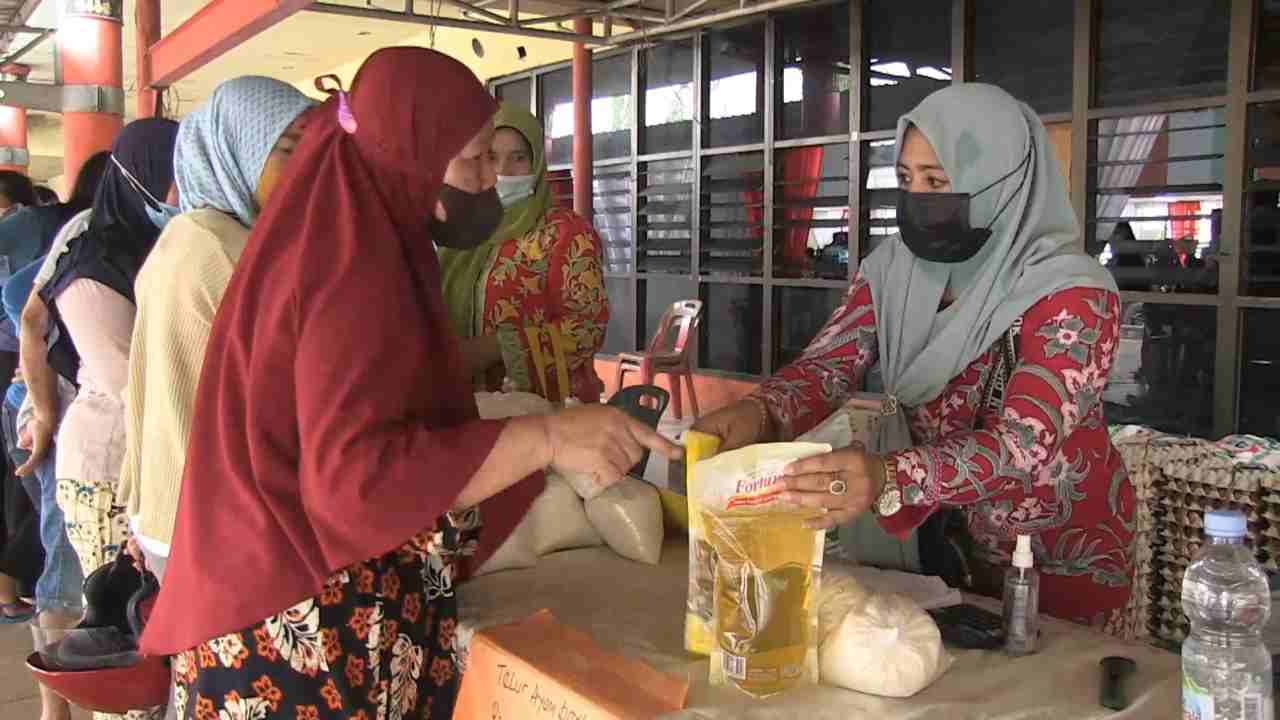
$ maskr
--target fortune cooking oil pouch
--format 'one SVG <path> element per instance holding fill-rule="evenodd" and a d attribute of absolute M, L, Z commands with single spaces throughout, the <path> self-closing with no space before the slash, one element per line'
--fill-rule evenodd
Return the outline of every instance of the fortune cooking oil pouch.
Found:
<path fill-rule="evenodd" d="M 693 491 L 696 483 L 694 469 L 698 462 L 713 457 L 718 450 L 721 441 L 718 437 L 691 430 L 684 435 L 685 454 L 684 463 L 685 470 L 686 516 L 688 531 L 689 564 L 685 634 L 685 648 L 690 652 L 702 655 L 710 655 L 712 644 L 714 553 L 705 538 L 702 520 Z"/>
<path fill-rule="evenodd" d="M 779 491 L 772 488 L 786 465 L 796 460 L 831 451 L 830 445 L 809 443 L 782 443 L 751 446 L 693 464 L 689 483 L 690 517 L 700 519 L 697 537 L 691 522 L 689 605 L 686 620 L 686 639 L 709 638 L 710 684 L 733 686 L 755 697 L 766 697 L 796 686 L 818 683 L 818 593 L 824 541 L 823 532 L 804 528 L 804 522 L 818 516 L 816 511 L 782 505 Z"/>

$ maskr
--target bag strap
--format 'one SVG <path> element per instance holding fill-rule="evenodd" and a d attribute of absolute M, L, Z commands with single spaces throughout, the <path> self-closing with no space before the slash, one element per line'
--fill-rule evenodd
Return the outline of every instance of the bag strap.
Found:
<path fill-rule="evenodd" d="M 965 512 L 959 509 L 952 508 L 937 510 L 919 529 L 922 565 L 926 573 L 940 576 L 950 585 L 981 594 L 991 594 L 985 570 L 976 560 L 973 541 L 969 534 Z M 1021 324 L 1020 317 L 992 346 L 993 360 L 982 385 L 975 429 L 982 429 L 982 417 L 988 411 L 997 414 L 1001 412 L 1008 381 L 1018 361 Z"/>
<path fill-rule="evenodd" d="M 979 410 L 979 426 L 981 422 L 982 411 L 1001 412 L 1008 382 L 1018 362 L 1022 319 L 1018 318 L 997 341 L 993 347 L 995 357 L 988 373 L 981 396 L 982 400 Z"/>

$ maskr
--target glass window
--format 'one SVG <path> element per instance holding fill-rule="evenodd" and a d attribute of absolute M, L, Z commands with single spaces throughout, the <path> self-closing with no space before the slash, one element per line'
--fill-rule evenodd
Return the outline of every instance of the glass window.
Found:
<path fill-rule="evenodd" d="M 865 5 L 863 26 L 867 40 L 868 66 L 866 75 L 868 87 L 868 117 L 862 122 L 864 130 L 885 130 L 895 128 L 899 116 L 912 108 L 930 93 L 951 83 L 951 28 L 952 0 L 896 0 L 870 2 Z"/>
<path fill-rule="evenodd" d="M 709 119 L 707 143 L 709 147 L 716 147 L 758 143 L 763 142 L 764 54 L 764 24 L 756 24 L 713 30 L 707 34 L 704 57 L 710 82 L 706 115 Z"/>
<path fill-rule="evenodd" d="M 614 354 L 639 350 L 637 342 L 631 337 L 631 321 L 636 315 L 636 304 L 631 282 L 624 278 L 606 277 L 605 282 L 606 291 L 608 295 L 610 315 L 603 349 L 603 353 Z"/>
<path fill-rule="evenodd" d="M 1222 202 L 1223 155 L 1226 144 L 1225 112 L 1221 107 L 1212 109 L 1105 119 L 1091 123 L 1089 179 L 1094 220 L 1086 229 L 1086 250 L 1111 269 L 1121 290 L 1193 293 L 1216 293 L 1218 284 L 1217 260 Z"/>
<path fill-rule="evenodd" d="M 1144 424 L 1164 432 L 1208 437 L 1212 432 L 1214 357 L 1216 338 L 1216 307 L 1142 303 L 1125 303 L 1122 308 L 1120 340 L 1104 397 L 1106 421 L 1111 424 Z"/>
<path fill-rule="evenodd" d="M 593 175 L 593 224 L 599 234 L 604 245 L 605 272 L 617 273 L 630 272 L 633 264 L 632 249 L 631 204 L 631 171 L 629 165 L 615 165 L 603 167 L 595 167 Z"/>
<path fill-rule="evenodd" d="M 1256 18 L 1256 40 L 1254 46 L 1254 62 L 1253 89 L 1258 90 L 1280 88 L 1280 3 L 1273 0 L 1265 0 L 1258 3 L 1258 10 Z"/>
<path fill-rule="evenodd" d="M 547 176 L 551 194 L 553 206 L 573 210 L 573 196 L 572 173 L 570 169 L 550 171 Z"/>
<path fill-rule="evenodd" d="M 976 0 L 973 4 L 973 75 L 975 81 L 996 84 L 1041 113 L 1070 112 L 1072 103 L 1074 24 L 1074 3 L 1059 0 Z"/>
<path fill-rule="evenodd" d="M 640 282 L 644 295 L 644 324 L 641 330 L 641 341 L 646 348 L 658 328 L 662 317 L 675 302 L 699 298 L 697 282 L 683 278 L 672 278 L 650 277 Z"/>
<path fill-rule="evenodd" d="M 848 195 L 849 145 L 841 144 L 778 150 L 775 156 L 774 251 L 774 276 L 791 277 L 845 279 L 848 274 L 849 250 L 849 218 Z"/>
<path fill-rule="evenodd" d="M 630 132 L 633 115 L 630 72 L 631 54 L 624 54 L 593 60 L 593 69 L 591 118 L 593 138 L 593 160 L 630 156 Z M 571 68 L 564 68 L 541 76 L 542 98 L 541 118 L 545 127 L 548 146 L 548 162 L 553 165 L 571 163 L 574 126 Z"/>
<path fill-rule="evenodd" d="M 532 79 L 525 78 L 496 86 L 495 97 L 504 103 L 509 103 L 526 110 L 532 110 Z"/>
<path fill-rule="evenodd" d="M 1222 95 L 1226 94 L 1227 54 L 1231 0 L 1097 0 L 1095 85 L 1097 105 L 1103 107 L 1143 104 L 1175 99 Z"/>
<path fill-rule="evenodd" d="M 546 154 L 548 165 L 569 164 L 572 160 L 572 145 L 573 125 L 571 69 L 566 68 L 541 75 L 539 79 L 541 90 L 541 106 L 539 115 L 544 127 L 547 150 Z"/>
<path fill-rule="evenodd" d="M 631 131 L 634 113 L 631 91 L 631 52 L 622 53 L 593 61 L 591 122 L 593 138 L 593 160 L 599 160 L 631 156 Z M 570 108 L 570 132 L 572 135 L 572 112 Z"/>
<path fill-rule="evenodd" d="M 764 200 L 763 156 L 760 152 L 704 157 L 701 193 L 702 211 L 700 273 L 705 274 L 762 275 L 763 264 Z"/>
<path fill-rule="evenodd" d="M 643 272 L 660 272 L 686 274 L 692 273 L 692 206 L 694 186 L 692 158 L 678 159 L 643 163 L 639 164 L 638 219 L 638 269 Z"/>
<path fill-rule="evenodd" d="M 797 359 L 827 321 L 835 310 L 843 304 L 846 290 L 837 289 L 797 288 L 784 287 L 775 289 L 774 302 L 774 368 L 780 368 Z"/>
<path fill-rule="evenodd" d="M 778 138 L 785 139 L 843 134 L 849 131 L 849 89 L 850 27 L 848 2 L 781 14 L 777 25 L 776 60 L 781 80 L 781 107 L 777 122 Z"/>
<path fill-rule="evenodd" d="M 642 80 L 645 96 L 645 119 L 640 133 L 641 153 L 648 154 L 682 151 L 688 151 L 692 148 L 694 109 L 693 58 L 693 44 L 689 39 L 650 47 L 642 51 L 644 72 Z"/>
<path fill-rule="evenodd" d="M 1280 102 L 1250 106 L 1248 120 L 1247 171 L 1244 202 L 1244 294 L 1262 296 L 1280 296 Z"/>
<path fill-rule="evenodd" d="M 896 216 L 896 204 L 898 185 L 895 162 L 896 158 L 896 142 L 891 139 L 864 143 L 862 149 L 863 155 L 862 170 L 864 177 L 862 207 L 862 230 L 860 256 L 865 257 L 886 238 L 897 233 Z"/>
<path fill-rule="evenodd" d="M 757 375 L 761 373 L 762 324 L 763 316 L 763 289 L 760 285 L 711 283 L 704 286 L 704 317 L 700 325 L 700 344 L 701 356 L 700 367 L 724 371 Z"/>
<path fill-rule="evenodd" d="M 1273 437 L 1280 436 L 1280 334 L 1275 331 L 1280 325 L 1280 310 L 1247 309 L 1243 313 L 1243 345 L 1240 368 L 1239 415 L 1238 432 Z"/>

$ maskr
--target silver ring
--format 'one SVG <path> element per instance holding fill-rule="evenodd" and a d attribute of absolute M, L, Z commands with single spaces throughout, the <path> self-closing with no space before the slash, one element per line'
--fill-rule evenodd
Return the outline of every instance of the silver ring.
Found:
<path fill-rule="evenodd" d="M 842 496 L 847 492 L 848 486 L 845 480 L 835 479 L 830 482 L 828 487 L 829 493 L 834 496 Z"/>

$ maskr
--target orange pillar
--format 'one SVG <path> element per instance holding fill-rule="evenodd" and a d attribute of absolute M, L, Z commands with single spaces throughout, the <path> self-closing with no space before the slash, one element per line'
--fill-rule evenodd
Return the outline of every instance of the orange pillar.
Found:
<path fill-rule="evenodd" d="M 62 70 L 62 83 L 66 86 L 80 86 L 74 96 L 74 105 L 63 108 L 64 174 L 69 180 L 74 179 L 85 161 L 96 152 L 109 149 L 115 136 L 122 127 L 123 99 L 122 21 L 121 8 L 122 0 L 64 0 L 57 33 L 57 49 Z"/>
<path fill-rule="evenodd" d="M 8 106 L 0 106 L 0 170 L 8 170 L 27 174 L 29 163 L 27 144 L 27 114 L 24 108 Z"/>
<path fill-rule="evenodd" d="M 149 48 L 161 38 L 161 9 L 159 0 L 135 0 L 135 36 L 137 77 L 136 116 L 142 118 L 162 116 L 162 110 L 159 103 L 159 92 L 150 88 L 152 79 L 149 72 L 150 64 L 146 58 Z"/>
<path fill-rule="evenodd" d="M 27 112 L 25 108 L 0 105 L 0 170 L 9 170 L 27 174 L 29 170 Z M 12 63 L 0 66 L 0 77 L 7 81 L 25 81 L 30 72 L 30 67 L 22 64 Z"/>
<path fill-rule="evenodd" d="M 574 123 L 573 160 L 573 197 L 574 211 L 589 221 L 593 218 L 593 138 L 591 126 L 592 82 L 592 63 L 591 54 L 583 43 L 574 43 L 571 74 L 572 80 Z M 592 34 L 592 22 L 591 18 L 576 18 L 574 22 L 574 32 L 583 35 Z"/>

